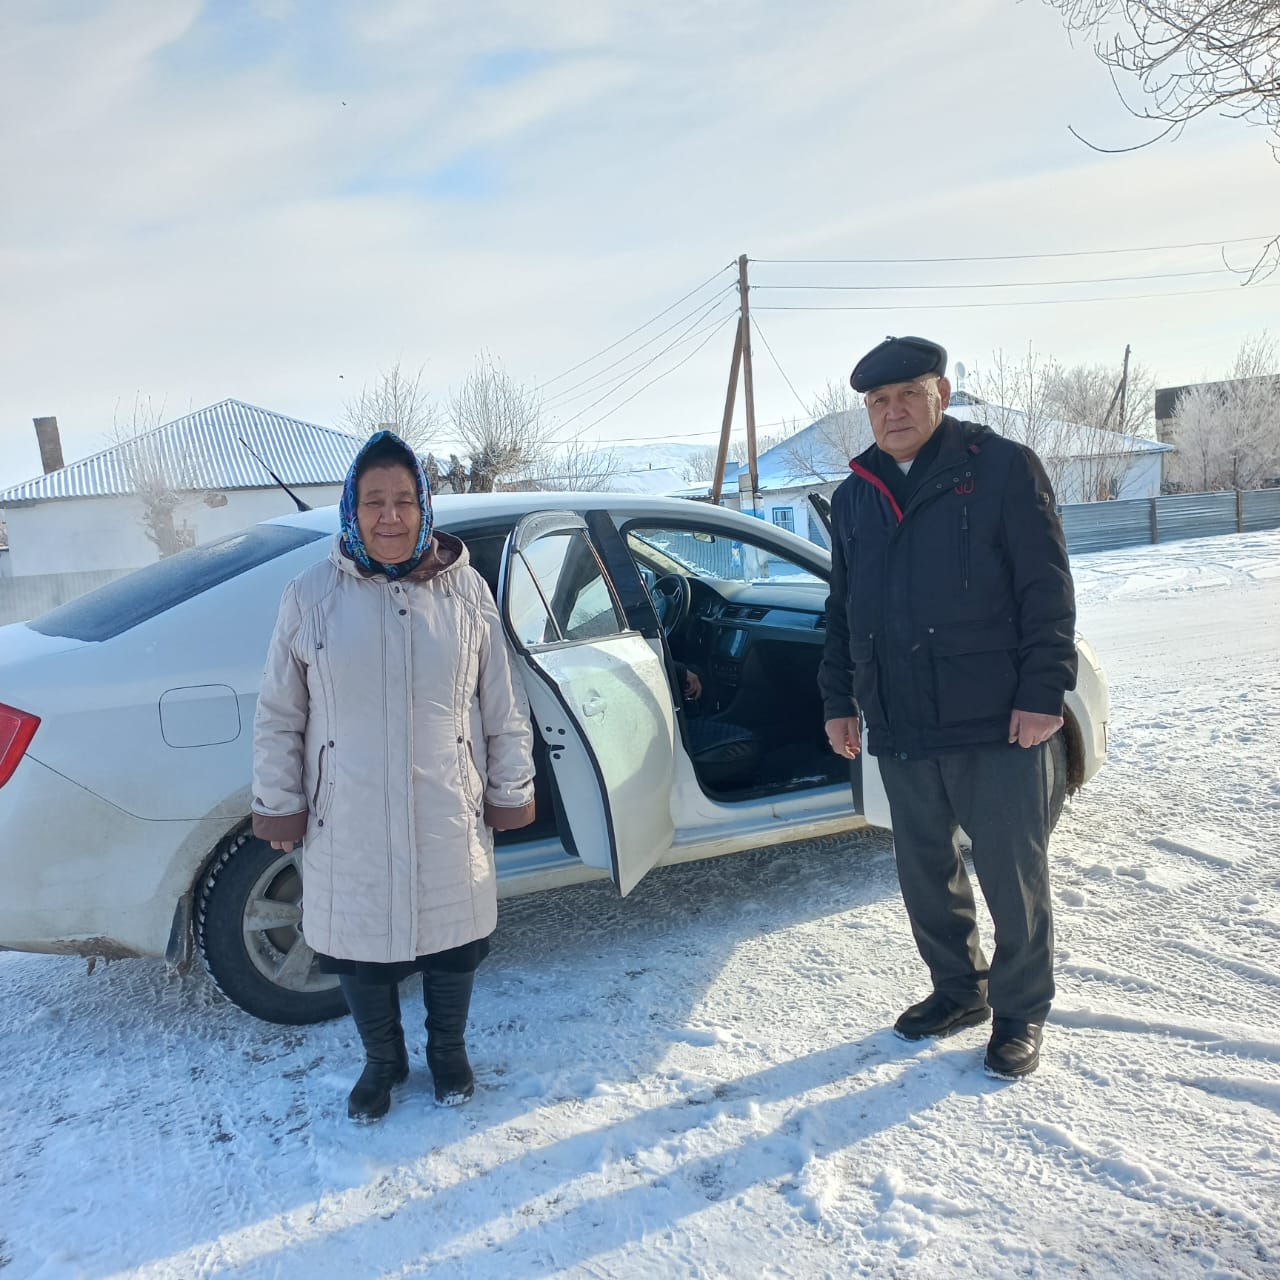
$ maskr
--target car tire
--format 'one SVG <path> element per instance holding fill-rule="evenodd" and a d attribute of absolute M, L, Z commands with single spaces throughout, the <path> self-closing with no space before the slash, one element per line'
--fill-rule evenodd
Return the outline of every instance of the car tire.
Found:
<path fill-rule="evenodd" d="M 302 886 L 299 847 L 286 854 L 243 830 L 221 847 L 199 889 L 198 940 L 207 970 L 221 993 L 244 1011 L 264 1021 L 292 1025 L 316 1023 L 343 1015 L 347 1010 L 336 976 L 318 972 L 314 953 L 300 931 Z"/>
<path fill-rule="evenodd" d="M 1061 815 L 1067 794 L 1069 774 L 1069 759 L 1066 738 L 1063 731 L 1059 730 L 1048 741 L 1051 776 L 1049 796 L 1049 826 L 1050 832 L 1055 828 Z"/>

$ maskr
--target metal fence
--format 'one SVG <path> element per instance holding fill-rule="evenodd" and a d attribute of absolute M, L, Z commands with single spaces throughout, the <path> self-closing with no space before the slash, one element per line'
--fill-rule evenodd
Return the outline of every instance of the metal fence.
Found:
<path fill-rule="evenodd" d="M 1271 489 L 1184 494 L 1141 499 L 1064 505 L 1060 509 L 1069 552 L 1075 554 L 1185 539 L 1280 528 L 1280 488 Z"/>

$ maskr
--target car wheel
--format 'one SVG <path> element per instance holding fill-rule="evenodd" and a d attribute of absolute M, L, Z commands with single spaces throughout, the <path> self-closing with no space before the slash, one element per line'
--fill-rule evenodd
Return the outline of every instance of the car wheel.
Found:
<path fill-rule="evenodd" d="M 1051 831 L 1056 827 L 1064 806 L 1068 786 L 1069 768 L 1068 750 L 1064 732 L 1060 730 L 1048 740 L 1051 777 L 1049 799 L 1049 823 Z"/>
<path fill-rule="evenodd" d="M 265 1021 L 284 1024 L 309 1024 L 341 1016 L 347 1009 L 335 976 L 318 972 L 315 955 L 300 932 L 302 888 L 300 847 L 286 854 L 244 831 L 228 840 L 206 876 L 199 894 L 198 938 L 206 967 L 220 991 L 243 1010 Z"/>

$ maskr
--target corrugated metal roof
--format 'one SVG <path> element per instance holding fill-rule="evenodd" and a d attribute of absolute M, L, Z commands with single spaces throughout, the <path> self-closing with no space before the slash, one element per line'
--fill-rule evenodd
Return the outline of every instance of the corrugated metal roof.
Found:
<path fill-rule="evenodd" d="M 120 495 L 135 492 L 138 476 L 162 467 L 177 489 L 199 491 L 271 487 L 275 483 L 240 441 L 245 441 L 288 486 L 341 484 L 362 441 L 343 431 L 298 420 L 230 398 L 43 476 L 0 491 L 0 506 L 23 501 Z"/>

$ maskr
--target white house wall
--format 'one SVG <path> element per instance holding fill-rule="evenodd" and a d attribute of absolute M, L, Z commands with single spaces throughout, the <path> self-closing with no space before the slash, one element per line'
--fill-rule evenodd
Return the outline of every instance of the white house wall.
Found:
<path fill-rule="evenodd" d="M 1159 496 L 1161 490 L 1163 453 L 1152 453 L 1135 458 L 1123 475 L 1117 497 L 1121 499 L 1149 498 Z"/>
<path fill-rule="evenodd" d="M 42 500 L 7 508 L 4 514 L 8 529 L 10 569 L 13 577 L 139 568 L 158 559 L 157 549 L 146 537 L 140 524 L 141 506 L 133 496 Z M 203 544 L 257 522 L 297 510 L 283 490 L 272 488 L 228 492 L 226 506 L 210 507 L 199 497 L 186 502 L 175 513 L 175 526 L 192 528 L 196 544 Z M 340 485 L 306 487 L 295 490 L 304 501 L 315 507 L 335 504 L 341 495 Z"/>

